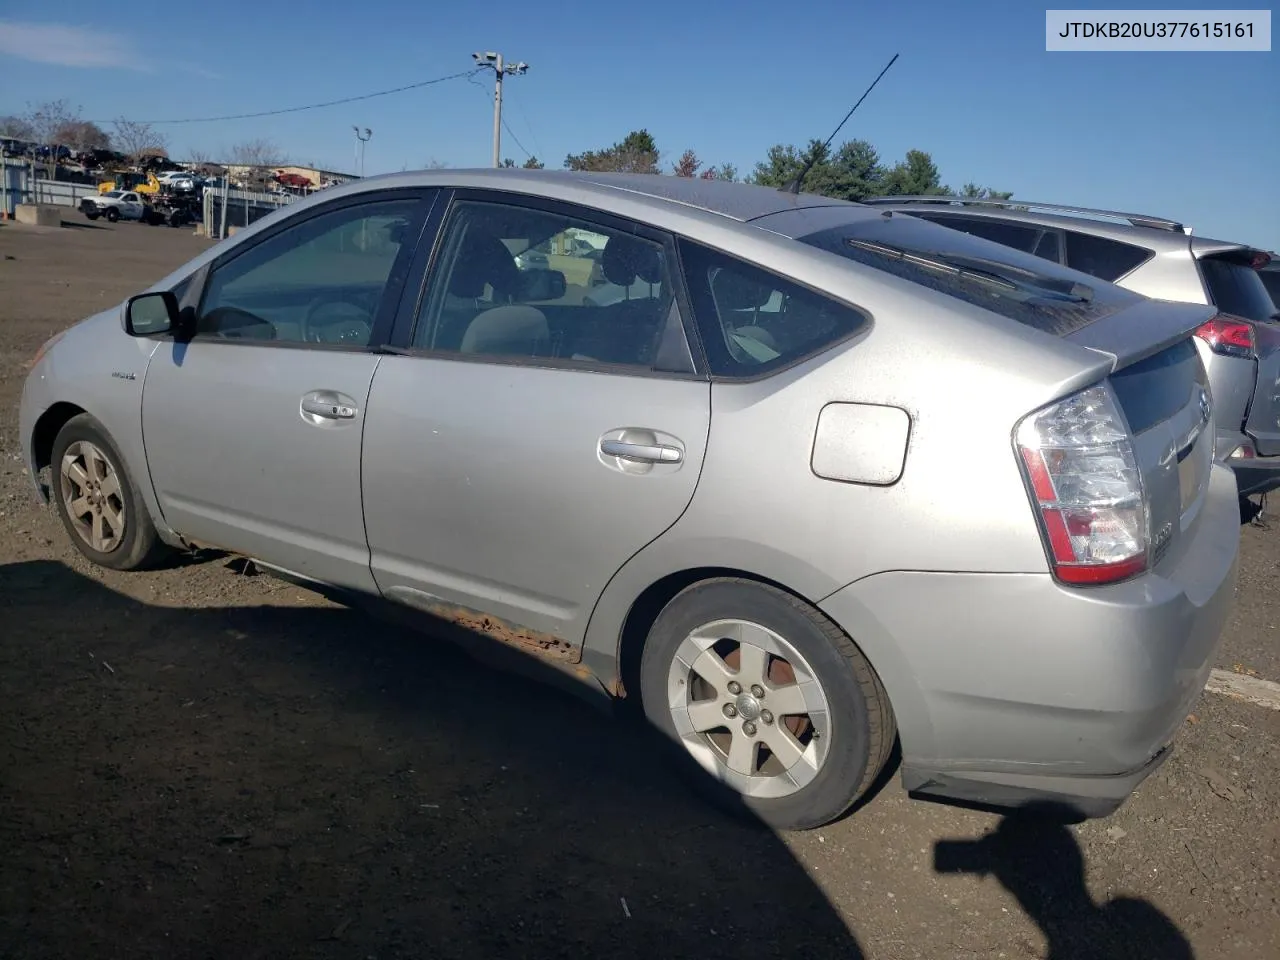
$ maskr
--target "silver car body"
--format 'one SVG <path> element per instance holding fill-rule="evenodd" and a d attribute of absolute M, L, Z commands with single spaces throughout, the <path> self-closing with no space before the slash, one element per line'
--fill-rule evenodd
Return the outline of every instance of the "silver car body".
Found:
<path fill-rule="evenodd" d="M 1039 228 L 1036 253 L 1152 298 L 1217 306 L 1222 312 L 1242 317 L 1254 326 L 1256 345 L 1251 357 L 1215 354 L 1203 340 L 1196 340 L 1212 384 L 1217 424 L 1217 453 L 1236 469 L 1241 493 L 1263 493 L 1280 485 L 1280 333 L 1270 319 L 1266 293 L 1247 262 L 1265 253 L 1243 244 L 1200 237 L 1175 221 L 1141 215 L 1018 201 L 978 204 L 955 197 L 880 198 L 868 200 L 878 208 L 910 213 L 953 228 L 994 239 L 993 230 L 1008 230 L 1010 241 L 1030 235 L 1025 228 Z M 1073 257 L 1068 245 L 1079 236 L 1115 245 L 1120 257 L 1134 250 L 1133 260 L 1110 272 L 1112 255 L 1106 251 L 1087 251 L 1083 256 Z"/>
<path fill-rule="evenodd" d="M 260 221 L 157 282 L 187 304 L 216 264 L 297 218 L 331 205 L 404 193 L 429 210 L 383 350 L 132 337 L 123 330 L 123 304 L 79 323 L 44 351 L 25 383 L 20 416 L 24 458 L 34 478 L 48 465 L 53 434 L 74 412 L 90 411 L 113 436 L 165 541 L 223 547 L 303 580 L 379 596 L 456 621 L 560 663 L 603 693 L 623 694 L 624 639 L 678 589 L 705 576 L 731 574 L 778 585 L 828 614 L 857 644 L 881 678 L 897 720 L 908 788 L 995 803 L 1050 795 L 1097 814 L 1112 810 L 1159 763 L 1204 683 L 1232 597 L 1239 535 L 1236 481 L 1197 432 L 1205 413 L 1183 383 L 1167 416 L 1143 424 L 1135 442 L 1159 543 L 1148 572 L 1120 583 L 1084 589 L 1056 581 L 1010 438 L 1027 413 L 1128 368 L 1187 337 L 1213 309 L 1149 301 L 1056 266 L 1059 274 L 1094 284 L 1097 313 L 1054 332 L 1029 326 L 794 238 L 851 225 L 873 231 L 911 226 L 868 207 L 774 190 L 669 177 L 457 170 L 378 177 L 324 191 Z M 406 350 L 402 321 L 414 307 L 441 221 L 460 195 L 486 196 L 547 203 L 615 217 L 758 264 L 863 311 L 869 322 L 857 334 L 765 377 L 662 376 L 571 365 L 476 362 Z M 631 437 L 679 451 L 678 461 L 635 465 L 601 454 L 605 441 Z M 688 351 L 698 338 L 682 296 L 671 313 L 677 340 Z M 308 416 L 315 400 L 344 408 L 343 420 Z M 1023 256 L 975 239 L 980 253 Z M 931 236 L 951 232 L 913 221 Z"/>

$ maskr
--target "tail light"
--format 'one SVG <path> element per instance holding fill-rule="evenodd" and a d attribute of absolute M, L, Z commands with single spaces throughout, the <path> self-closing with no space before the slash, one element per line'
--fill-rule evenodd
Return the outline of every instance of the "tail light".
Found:
<path fill-rule="evenodd" d="M 1147 504 L 1129 433 L 1110 386 L 1105 381 L 1030 414 L 1019 423 L 1014 436 L 1025 469 L 1029 494 L 1040 516 L 1042 532 L 1056 578 L 1068 584 L 1105 584 L 1131 577 L 1147 569 L 1149 528 Z"/>
<path fill-rule="evenodd" d="M 1195 336 L 1207 344 L 1211 351 L 1218 355 L 1248 358 L 1253 358 L 1257 349 L 1253 324 L 1246 320 L 1227 314 L 1219 314 L 1195 330 Z"/>

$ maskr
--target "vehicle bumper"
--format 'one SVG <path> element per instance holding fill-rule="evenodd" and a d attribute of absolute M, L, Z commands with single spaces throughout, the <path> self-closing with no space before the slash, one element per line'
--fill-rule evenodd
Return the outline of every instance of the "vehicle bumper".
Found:
<path fill-rule="evenodd" d="M 1226 461 L 1233 471 L 1236 477 L 1239 495 L 1243 497 L 1267 493 L 1280 487 L 1280 457 L 1257 457 L 1248 459 L 1237 458 Z"/>
<path fill-rule="evenodd" d="M 1204 687 L 1234 594 L 1240 529 L 1235 481 L 1225 468 L 1215 465 L 1205 503 L 1189 534 L 1153 572 L 1125 583 L 1088 589 L 1062 587 L 1048 574 L 885 573 L 851 584 L 822 602 L 821 607 L 850 633 L 880 674 L 897 717 L 902 746 L 904 786 L 922 794 L 1002 807 L 1044 802 L 1065 806 L 1084 818 L 1110 814 L 1165 759 L 1177 733 Z"/>

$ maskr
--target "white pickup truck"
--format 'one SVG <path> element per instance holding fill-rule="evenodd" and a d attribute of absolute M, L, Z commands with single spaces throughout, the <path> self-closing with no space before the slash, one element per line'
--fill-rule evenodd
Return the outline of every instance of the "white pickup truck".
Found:
<path fill-rule="evenodd" d="M 90 220 L 97 220 L 100 216 L 112 222 L 122 219 L 151 222 L 153 217 L 158 215 L 160 223 L 164 219 L 162 215 L 156 214 L 148 204 L 144 203 L 139 194 L 133 191 L 114 190 L 99 195 L 83 197 L 78 208 Z"/>

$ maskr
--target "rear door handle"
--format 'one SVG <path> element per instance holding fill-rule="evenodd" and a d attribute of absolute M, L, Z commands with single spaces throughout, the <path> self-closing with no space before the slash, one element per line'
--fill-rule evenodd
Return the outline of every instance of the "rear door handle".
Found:
<path fill-rule="evenodd" d="M 356 410 L 353 404 L 347 402 L 347 398 L 334 395 L 322 395 L 318 393 L 312 393 L 303 397 L 301 403 L 302 413 L 328 420 L 346 420 L 353 419 L 356 415 Z"/>
<path fill-rule="evenodd" d="M 682 461 L 682 451 L 674 446 L 662 444 L 645 444 L 606 439 L 600 442 L 600 450 L 606 455 L 632 461 L 658 463 L 678 463 Z"/>

